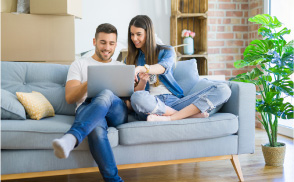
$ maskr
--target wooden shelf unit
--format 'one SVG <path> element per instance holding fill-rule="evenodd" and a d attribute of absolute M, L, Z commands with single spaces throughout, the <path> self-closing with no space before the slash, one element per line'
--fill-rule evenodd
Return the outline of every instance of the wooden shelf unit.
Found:
<path fill-rule="evenodd" d="M 171 4 L 170 35 L 170 41 L 172 46 L 175 46 L 183 44 L 183 39 L 181 36 L 182 30 L 186 29 L 194 32 L 197 34 L 194 38 L 194 55 L 183 55 L 183 47 L 175 47 L 178 56 L 178 60 L 185 60 L 193 58 L 197 58 L 197 62 L 198 70 L 200 75 L 208 75 L 207 64 L 207 22 L 208 0 L 171 0 Z"/>
<path fill-rule="evenodd" d="M 204 19 L 207 18 L 207 13 L 182 13 L 178 11 L 176 16 L 178 17 L 176 18 L 182 18 L 195 17 L 196 19 L 196 17 L 200 19 Z"/>

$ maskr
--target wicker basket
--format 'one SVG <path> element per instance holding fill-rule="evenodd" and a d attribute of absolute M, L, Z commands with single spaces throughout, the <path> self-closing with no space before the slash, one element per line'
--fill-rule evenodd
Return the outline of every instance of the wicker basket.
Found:
<path fill-rule="evenodd" d="M 273 166 L 282 166 L 284 162 L 285 153 L 286 149 L 286 145 L 283 143 L 278 143 L 283 146 L 276 147 L 272 147 L 266 146 L 268 144 L 263 145 L 262 143 L 262 148 L 263 154 L 265 161 L 266 165 Z"/>

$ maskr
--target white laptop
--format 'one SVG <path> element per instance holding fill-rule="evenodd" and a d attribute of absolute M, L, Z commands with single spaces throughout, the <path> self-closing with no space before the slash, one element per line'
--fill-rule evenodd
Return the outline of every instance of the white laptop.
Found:
<path fill-rule="evenodd" d="M 88 77 L 87 90 L 88 98 L 91 98 L 95 96 L 100 92 L 105 89 L 108 89 L 112 91 L 116 96 L 121 97 L 129 97 L 133 94 L 134 90 L 134 82 L 135 66 L 133 65 L 110 65 L 100 66 L 94 65 L 96 66 L 88 66 Z"/>

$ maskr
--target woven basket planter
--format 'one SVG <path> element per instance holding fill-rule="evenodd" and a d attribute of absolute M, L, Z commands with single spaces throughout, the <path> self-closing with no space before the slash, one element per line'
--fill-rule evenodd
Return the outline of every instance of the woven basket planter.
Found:
<path fill-rule="evenodd" d="M 275 147 L 270 147 L 262 144 L 262 148 L 263 154 L 265 161 L 266 165 L 273 166 L 282 166 L 284 162 L 285 153 L 286 149 L 286 145 L 283 143 L 278 143 L 283 146 Z"/>

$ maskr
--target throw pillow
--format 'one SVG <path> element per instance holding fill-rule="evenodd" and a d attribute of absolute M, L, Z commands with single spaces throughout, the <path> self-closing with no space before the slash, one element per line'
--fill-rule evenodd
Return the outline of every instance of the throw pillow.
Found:
<path fill-rule="evenodd" d="M 217 83 L 224 83 L 229 84 L 223 81 L 215 81 L 209 80 L 205 78 L 204 79 L 200 79 L 193 88 L 189 91 L 188 95 L 199 92 L 208 87 Z M 224 103 L 220 105 L 215 107 L 215 108 L 210 111 L 209 112 L 210 116 L 215 113 L 219 111 L 224 104 Z"/>
<path fill-rule="evenodd" d="M 183 89 L 185 97 L 188 93 L 197 82 L 199 80 L 199 76 L 197 66 L 196 59 L 190 59 L 192 60 L 178 61 L 174 70 L 174 74 L 173 75 L 175 79 L 182 89 Z"/>
<path fill-rule="evenodd" d="M 39 120 L 45 117 L 54 116 L 55 116 L 55 113 L 53 107 L 47 99 L 41 93 L 33 91 L 32 93 L 16 92 L 17 97 L 20 102 L 21 102 L 31 119 Z"/>
<path fill-rule="evenodd" d="M 1 89 L 1 119 L 21 120 L 25 120 L 26 119 L 26 115 L 25 110 L 21 103 L 18 101 L 16 96 L 7 90 Z"/>

